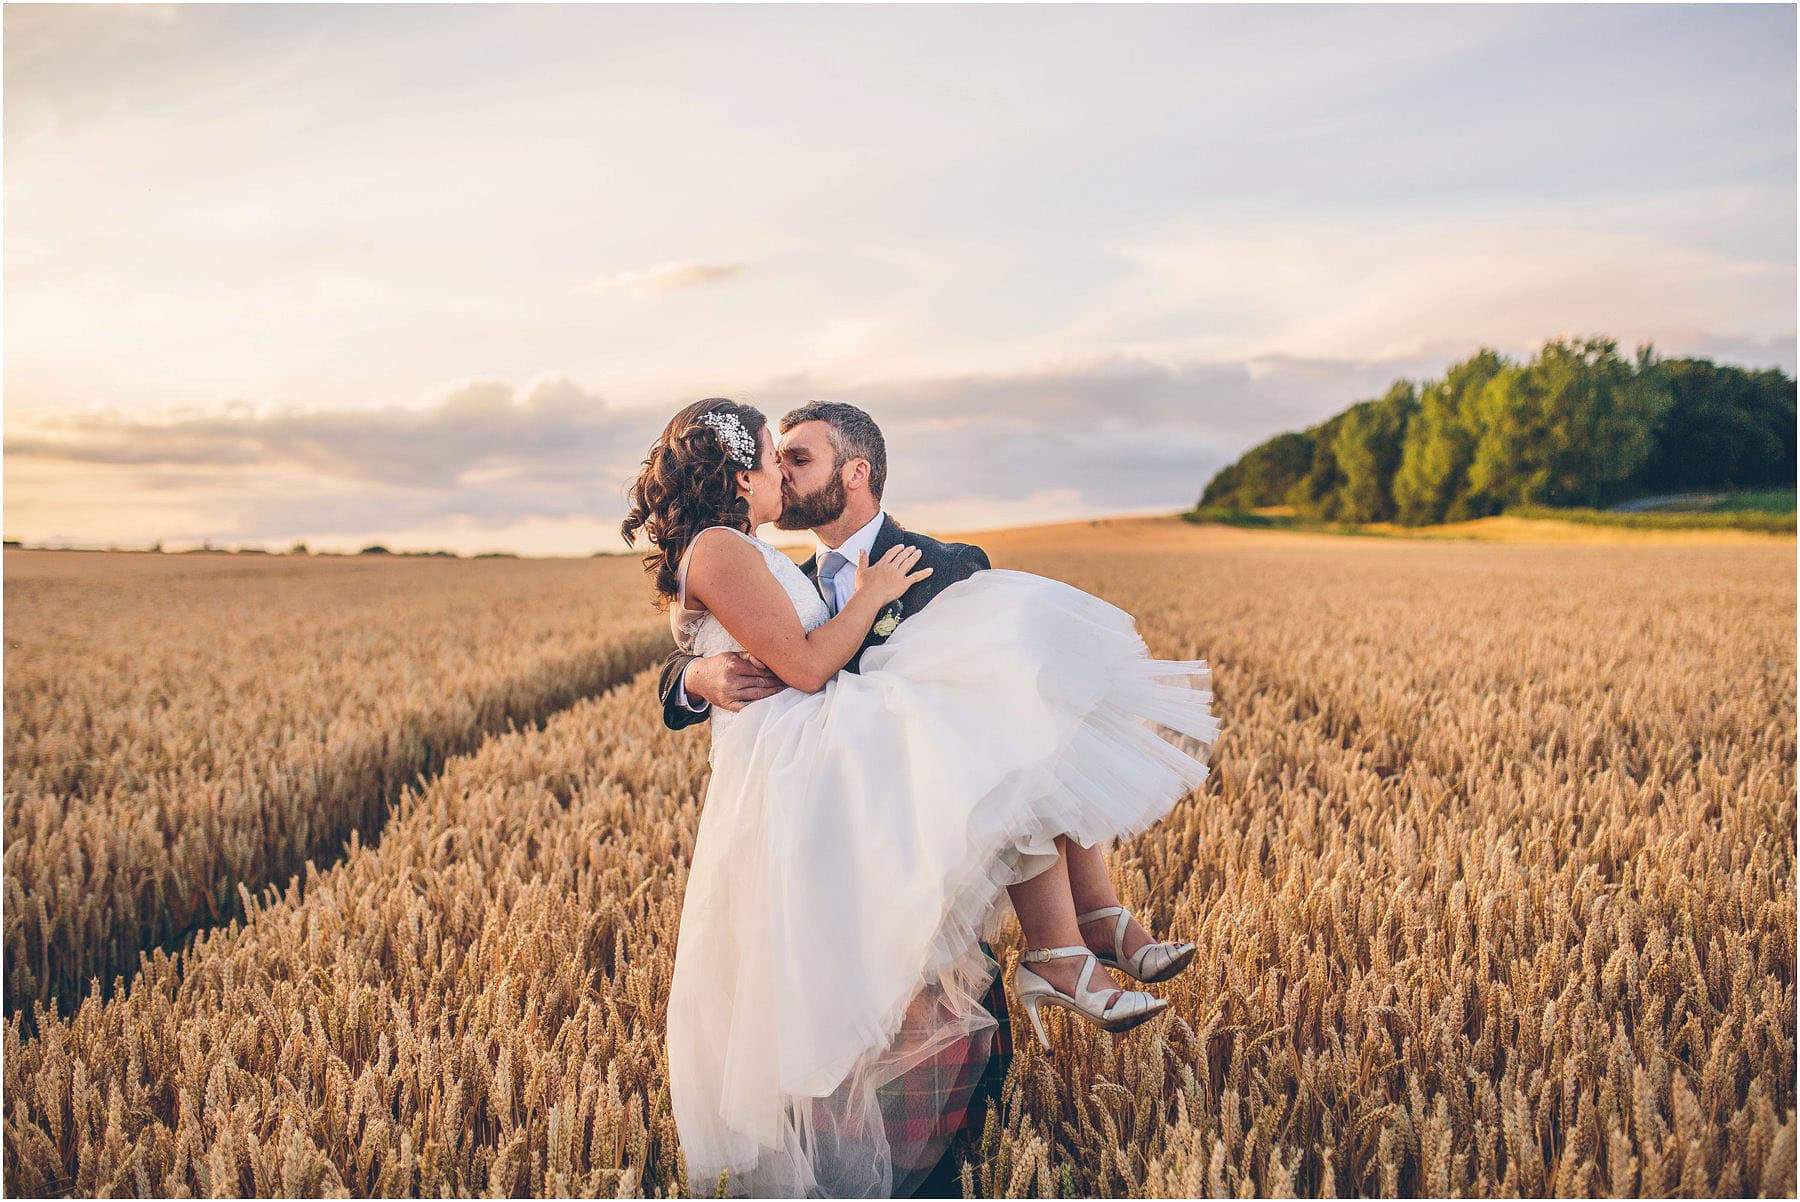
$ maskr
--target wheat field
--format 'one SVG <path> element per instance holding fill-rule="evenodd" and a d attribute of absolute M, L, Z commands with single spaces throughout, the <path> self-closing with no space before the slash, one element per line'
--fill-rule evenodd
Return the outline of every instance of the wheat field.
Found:
<path fill-rule="evenodd" d="M 1024 1038 L 963 1180 L 969 1196 L 1792 1195 L 1795 1188 L 1795 540 L 1502 545 L 1268 533 L 1144 519 L 977 535 L 997 565 L 1054 574 L 1130 609 L 1157 655 L 1210 660 L 1223 732 L 1208 782 L 1158 826 L 1109 854 L 1121 896 L 1155 933 L 1199 944 L 1192 969 L 1161 986 L 1170 1014 L 1119 1037 L 1051 1012 L 1052 1053 Z M 7 552 L 5 1191 L 15 1195 L 711 1195 L 717 1183 L 688 1181 L 668 1103 L 662 1027 L 681 900 L 706 778 L 706 732 L 663 729 L 648 665 L 666 643 L 632 560 L 357 563 L 353 581 L 308 575 L 333 564 L 195 556 L 75 568 L 68 556 Z M 404 716 L 433 731 L 434 756 L 371 755 Z M 526 681 L 515 703 L 542 723 L 472 717 L 472 701 Z M 188 860 L 166 836 L 184 824 L 205 829 L 214 850 Z M 29 1023 L 20 1003 L 51 986 L 76 992 Z M 1021 945 L 1011 921 L 996 948 L 1008 973 Z M 348 835 L 298 844 L 296 822 Z M 98 988 L 90 963 L 121 974 L 116 989 Z"/>
<path fill-rule="evenodd" d="M 510 723 L 533 722 L 642 668 L 666 652 L 667 626 L 647 613 L 636 563 L 620 558 L 554 561 L 259 557 L 9 551 L 6 556 L 5 815 L 6 1012 L 27 1014 L 52 1003 L 67 1012 L 96 977 L 108 994 L 117 975 L 133 973 L 139 954 L 240 912 L 237 888 L 285 880 L 311 856 L 332 854 L 352 830 L 374 830 L 400 785 Z"/>

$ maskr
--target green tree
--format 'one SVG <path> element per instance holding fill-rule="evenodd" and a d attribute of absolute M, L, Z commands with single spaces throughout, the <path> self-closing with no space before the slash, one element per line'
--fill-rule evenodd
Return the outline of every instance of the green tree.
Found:
<path fill-rule="evenodd" d="M 1552 342 L 1538 360 L 1546 378 L 1541 393 L 1549 436 L 1543 451 L 1547 504 L 1601 507 L 1627 496 L 1652 451 L 1655 428 L 1673 401 L 1648 347 L 1640 348 L 1638 367 L 1616 354 L 1616 340 L 1592 337 L 1580 345 Z"/>
<path fill-rule="evenodd" d="M 1215 475 L 1208 483 L 1198 503 L 1203 506 L 1234 506 L 1245 509 L 1282 504 L 1289 488 L 1307 472 L 1312 462 L 1313 450 L 1311 437 L 1303 433 L 1287 432 L 1276 436 L 1252 448 L 1237 461 Z"/>
<path fill-rule="evenodd" d="M 1312 442 L 1313 454 L 1307 472 L 1292 484 L 1283 498 L 1284 503 L 1293 505 L 1298 514 L 1317 519 L 1332 520 L 1337 516 L 1343 478 L 1336 456 L 1337 432 L 1347 418 L 1347 410 L 1306 431 Z"/>
<path fill-rule="evenodd" d="M 1442 381 L 1396 382 L 1381 399 L 1360 402 L 1309 429 L 1267 439 L 1209 480 L 1200 503 L 1252 507 L 1286 502 L 1311 519 L 1424 523 L 1484 517 L 1516 504 L 1599 507 L 1639 493 L 1787 485 L 1796 473 L 1796 382 L 1777 369 L 1754 371 L 1694 359 L 1660 360 L 1646 343 L 1631 362 L 1618 355 L 1616 339 L 1593 337 L 1549 340 L 1522 366 L 1487 347 L 1449 369 Z"/>
<path fill-rule="evenodd" d="M 1413 383 L 1401 379 L 1381 399 L 1352 406 L 1335 434 L 1335 455 L 1341 477 L 1335 516 L 1341 520 L 1356 522 L 1390 521 L 1394 516 L 1392 481 L 1399 464 L 1407 428 L 1420 403 Z"/>
<path fill-rule="evenodd" d="M 1430 381 L 1420 390 L 1420 408 L 1409 425 L 1392 486 L 1396 520 L 1409 526 L 1449 520 L 1464 520 L 1468 490 L 1467 474 L 1477 440 L 1476 403 L 1479 392 L 1507 363 L 1497 351 L 1483 347 L 1476 355 L 1451 367 L 1442 381 Z"/>
<path fill-rule="evenodd" d="M 1595 337 L 1577 341 L 1551 339 L 1525 367 L 1504 367 L 1479 392 L 1474 410 L 1480 431 L 1469 469 L 1468 510 L 1477 517 L 1517 503 L 1560 506 L 1605 504 L 1628 491 L 1649 456 L 1654 426 L 1670 404 L 1669 391 L 1650 364 L 1639 370 L 1618 356 L 1614 339 Z"/>
<path fill-rule="evenodd" d="M 1673 399 L 1655 428 L 1652 449 L 1638 483 L 1642 492 L 1665 493 L 1791 483 L 1795 476 L 1795 381 L 1775 368 L 1754 372 L 1701 359 L 1684 358 L 1663 361 L 1656 366 Z"/>

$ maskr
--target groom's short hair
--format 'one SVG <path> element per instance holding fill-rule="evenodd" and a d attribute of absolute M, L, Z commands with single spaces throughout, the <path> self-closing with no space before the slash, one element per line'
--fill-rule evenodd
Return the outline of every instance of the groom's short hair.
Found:
<path fill-rule="evenodd" d="M 786 414 L 781 420 L 780 429 L 784 433 L 796 425 L 809 421 L 822 421 L 826 423 L 836 458 L 835 469 L 851 458 L 864 458 L 870 465 L 869 490 L 877 503 L 881 500 L 887 472 L 884 438 L 879 427 L 868 414 L 856 406 L 844 402 L 812 401 Z"/>

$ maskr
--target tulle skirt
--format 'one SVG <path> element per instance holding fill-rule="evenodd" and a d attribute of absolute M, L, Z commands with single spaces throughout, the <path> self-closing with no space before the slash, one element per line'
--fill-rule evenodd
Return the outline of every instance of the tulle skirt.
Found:
<path fill-rule="evenodd" d="M 667 1019 L 671 1103 L 693 1191 L 710 1197 L 724 1171 L 731 1196 L 889 1196 L 929 1171 L 950 1137 L 941 1118 L 965 1103 L 986 1062 L 996 1022 L 980 1003 L 997 967 L 977 942 L 994 939 L 1011 908 L 1006 888 L 1054 866 L 1060 833 L 1087 847 L 1143 832 L 1204 781 L 1218 728 L 1207 661 L 1152 660 L 1129 613 L 1049 577 L 995 568 L 952 584 L 862 657 L 860 674 L 841 673 L 815 695 L 792 689 L 713 718 L 712 767 L 683 905 Z"/>

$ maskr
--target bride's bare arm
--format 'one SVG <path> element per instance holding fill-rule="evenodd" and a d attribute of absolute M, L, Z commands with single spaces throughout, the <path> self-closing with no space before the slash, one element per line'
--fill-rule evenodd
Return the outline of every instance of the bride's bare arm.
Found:
<path fill-rule="evenodd" d="M 895 548 L 877 564 L 860 567 L 856 592 L 837 615 L 809 633 L 802 626 L 793 603 L 755 546 L 740 538 L 702 531 L 693 544 L 687 578 L 687 595 L 713 613 L 735 640 L 791 687 L 817 693 L 855 654 L 882 608 L 931 571 L 925 568 L 908 576 L 906 570 L 918 559 L 916 548 Z"/>

